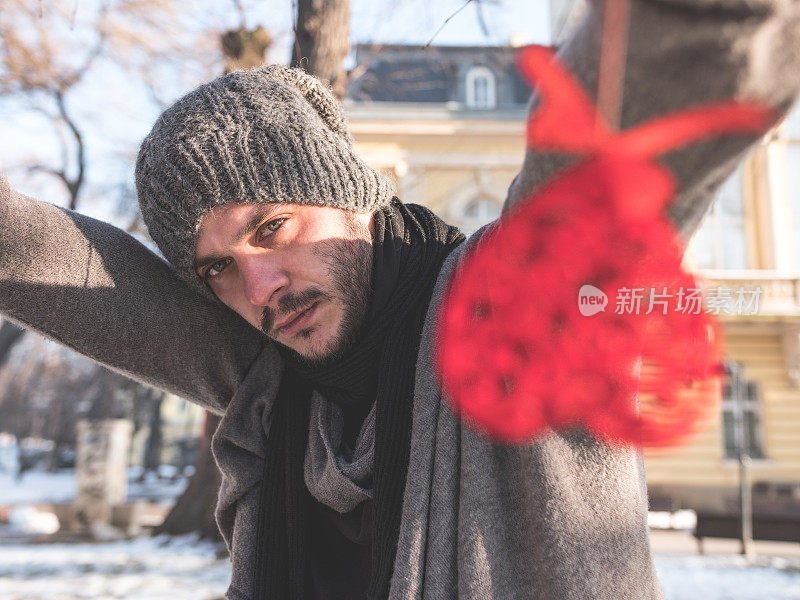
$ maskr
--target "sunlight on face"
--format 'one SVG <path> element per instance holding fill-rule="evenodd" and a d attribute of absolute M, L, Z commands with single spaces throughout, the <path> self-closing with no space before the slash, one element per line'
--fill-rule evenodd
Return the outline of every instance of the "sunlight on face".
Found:
<path fill-rule="evenodd" d="M 372 264 L 371 215 L 326 207 L 271 203 L 230 203 L 213 208 L 202 219 L 195 251 L 195 271 L 220 300 L 273 340 L 292 350 L 307 363 L 322 363 L 332 359 L 348 348 L 358 335 L 370 299 Z"/>

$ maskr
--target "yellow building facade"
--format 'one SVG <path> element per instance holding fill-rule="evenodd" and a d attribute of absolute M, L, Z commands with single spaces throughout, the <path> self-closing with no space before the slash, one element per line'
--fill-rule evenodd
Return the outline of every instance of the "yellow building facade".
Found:
<path fill-rule="evenodd" d="M 800 266 L 800 110 L 756 148 L 744 164 L 720 190 L 718 199 L 690 244 L 685 263 L 706 280 L 706 287 L 758 290 L 757 310 L 742 314 L 725 310 L 720 311 L 726 360 L 741 371 L 741 387 L 753 456 L 753 478 L 758 494 L 800 499 Z M 394 177 L 401 200 L 426 205 L 448 221 L 470 232 L 499 215 L 507 190 L 523 159 L 525 107 L 473 109 L 458 102 L 361 102 L 349 100 L 345 102 L 357 149 L 370 163 Z M 732 390 L 728 389 L 717 419 L 707 431 L 682 450 L 646 453 L 646 470 L 651 496 L 674 508 L 727 511 L 736 507 L 738 473 L 733 415 Z"/>
<path fill-rule="evenodd" d="M 800 251 L 800 111 L 794 111 L 785 122 L 762 141 L 720 191 L 717 201 L 691 242 L 685 262 L 707 280 L 707 286 L 734 290 L 741 288 L 761 291 L 756 314 L 719 314 L 724 334 L 725 359 L 742 370 L 742 407 L 747 424 L 756 504 L 761 500 L 800 503 Z M 739 474 L 733 416 L 735 409 L 732 387 L 727 385 L 720 413 L 711 428 L 689 445 L 679 450 L 646 453 L 646 472 L 651 498 L 667 501 L 673 506 L 720 512 L 736 512 Z"/>
<path fill-rule="evenodd" d="M 511 181 L 522 163 L 524 144 L 524 110 L 492 111 L 481 118 L 457 108 L 437 105 L 382 103 L 348 105 L 350 129 L 356 140 L 357 151 L 371 164 L 394 178 L 399 197 L 405 202 L 428 206 L 448 222 L 460 226 L 466 232 L 471 232 L 499 215 Z"/>

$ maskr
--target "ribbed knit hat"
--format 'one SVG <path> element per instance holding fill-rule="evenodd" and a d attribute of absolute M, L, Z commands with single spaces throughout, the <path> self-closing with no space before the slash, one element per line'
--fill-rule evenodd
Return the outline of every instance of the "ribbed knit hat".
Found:
<path fill-rule="evenodd" d="M 394 193 L 390 179 L 366 164 L 354 152 L 341 105 L 323 83 L 301 70 L 275 65 L 247 71 L 236 71 L 200 86 L 180 99 L 162 113 L 140 147 L 136 165 L 136 184 L 142 215 L 151 236 L 165 256 L 188 282 L 199 283 L 192 269 L 197 232 L 203 215 L 215 206 L 230 202 L 274 202 L 329 206 L 357 212 L 370 212 L 389 204 Z"/>

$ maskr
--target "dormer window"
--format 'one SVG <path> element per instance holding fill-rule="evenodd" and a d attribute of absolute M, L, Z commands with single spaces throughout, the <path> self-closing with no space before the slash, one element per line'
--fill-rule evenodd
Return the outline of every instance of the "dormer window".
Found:
<path fill-rule="evenodd" d="M 468 71 L 466 77 L 466 103 L 469 108 L 482 109 L 490 109 L 496 107 L 496 87 L 494 75 L 487 67 L 481 66 L 475 66 Z"/>

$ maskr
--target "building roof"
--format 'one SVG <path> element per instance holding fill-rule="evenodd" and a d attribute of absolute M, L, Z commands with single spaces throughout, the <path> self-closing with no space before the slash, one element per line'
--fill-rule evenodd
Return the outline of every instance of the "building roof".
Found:
<path fill-rule="evenodd" d="M 361 44 L 356 46 L 356 65 L 351 72 L 351 80 L 348 86 L 348 97 L 355 102 L 448 103 L 467 104 L 467 74 L 476 67 L 488 70 L 493 78 L 494 92 L 494 103 L 490 108 L 511 108 L 525 105 L 530 95 L 530 88 L 516 69 L 515 62 L 516 49 L 509 46 L 434 46 L 423 48 L 417 45 L 377 45 Z"/>

